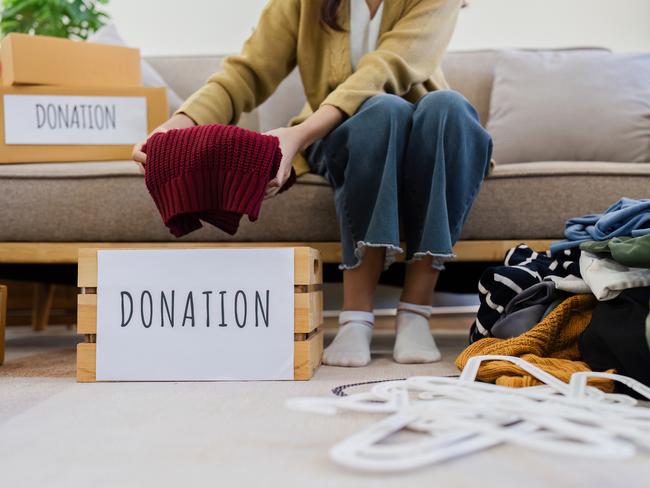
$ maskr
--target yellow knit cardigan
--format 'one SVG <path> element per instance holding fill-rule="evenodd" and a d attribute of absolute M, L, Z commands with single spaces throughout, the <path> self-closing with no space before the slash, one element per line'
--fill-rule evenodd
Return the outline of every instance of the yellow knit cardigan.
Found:
<path fill-rule="evenodd" d="M 187 99 L 176 113 L 185 113 L 198 124 L 236 124 L 242 112 L 249 112 L 267 99 L 286 76 L 297 66 L 304 86 L 307 103 L 300 115 L 292 120 L 292 124 L 299 123 L 317 108 L 324 104 L 336 106 L 350 117 L 367 98 L 380 93 L 392 93 L 414 102 L 427 92 L 448 87 L 440 68 L 440 63 L 455 26 L 461 0 L 384 0 L 383 14 L 376 50 L 365 55 L 353 73 L 349 50 L 349 0 L 342 0 L 338 22 L 344 30 L 339 32 L 323 27 L 320 21 L 320 0 L 271 0 L 265 7 L 255 30 L 245 43 L 240 54 L 224 59 L 222 71 L 211 76 L 205 85 Z M 298 174 L 308 171 L 307 161 L 300 154 L 293 163 Z"/>

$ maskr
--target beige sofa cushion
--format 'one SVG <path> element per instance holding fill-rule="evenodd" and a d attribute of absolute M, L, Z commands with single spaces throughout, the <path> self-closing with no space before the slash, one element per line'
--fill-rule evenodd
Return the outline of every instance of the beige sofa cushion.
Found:
<path fill-rule="evenodd" d="M 534 161 L 614 161 L 639 162 L 650 161 L 650 54 L 618 54 L 595 50 L 577 50 L 573 51 L 504 51 L 499 55 L 495 70 L 489 121 L 487 127 L 494 140 L 494 158 L 498 164 Z"/>
<path fill-rule="evenodd" d="M 60 163 L 0 166 L 0 241 L 160 241 L 175 240 L 165 227 L 144 185 L 143 177 L 131 161 L 116 162 Z M 634 198 L 647 197 L 647 190 L 650 186 L 650 165 L 629 163 L 605 163 L 540 162 L 499 166 L 484 183 L 461 236 L 466 239 L 521 239 L 561 237 L 565 220 L 571 217 L 601 210 L 622 196 Z M 323 178 L 311 174 L 302 176 L 293 188 L 264 204 L 259 220 L 252 224 L 244 217 L 239 233 L 234 238 L 209 225 L 185 237 L 185 241 L 338 241 L 339 236 L 331 188 Z"/>

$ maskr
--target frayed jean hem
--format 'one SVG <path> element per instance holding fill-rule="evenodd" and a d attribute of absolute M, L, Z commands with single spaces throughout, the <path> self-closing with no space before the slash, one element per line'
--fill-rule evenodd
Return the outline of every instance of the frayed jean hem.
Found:
<path fill-rule="evenodd" d="M 356 260 L 354 264 L 350 265 L 343 263 L 339 265 L 339 270 L 352 270 L 358 268 L 362 263 L 365 253 L 366 248 L 370 247 L 375 248 L 379 248 L 383 247 L 386 251 L 383 270 L 387 270 L 396 260 L 396 256 L 404 252 L 402 248 L 393 244 L 387 244 L 371 243 L 363 241 L 358 241 L 354 253 Z"/>
<path fill-rule="evenodd" d="M 350 265 L 343 263 L 339 265 L 339 270 L 352 270 L 357 268 L 362 264 L 365 253 L 367 247 L 376 248 L 385 248 L 386 252 L 383 270 L 386 270 L 395 262 L 398 255 L 405 252 L 402 248 L 393 244 L 372 243 L 358 240 L 354 253 L 356 259 L 355 263 Z M 431 268 L 441 271 L 445 269 L 445 262 L 456 257 L 455 253 L 437 253 L 430 251 L 420 251 L 413 254 L 413 256 L 405 262 L 408 264 L 419 261 L 428 256 L 432 257 Z"/>
<path fill-rule="evenodd" d="M 430 256 L 432 257 L 432 261 L 431 268 L 441 271 L 445 269 L 445 262 L 456 257 L 456 254 L 452 253 L 437 253 L 430 251 L 421 251 L 414 253 L 412 257 L 405 262 L 408 264 L 421 260 L 425 257 Z"/>

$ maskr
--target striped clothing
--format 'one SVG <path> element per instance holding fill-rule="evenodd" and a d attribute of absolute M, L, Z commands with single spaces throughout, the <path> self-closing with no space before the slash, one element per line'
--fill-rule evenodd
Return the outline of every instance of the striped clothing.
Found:
<path fill-rule="evenodd" d="M 581 277 L 579 265 L 580 249 L 574 248 L 565 250 L 552 257 L 549 252 L 539 253 L 534 251 L 523 243 L 507 251 L 503 266 L 491 267 L 484 271 L 478 284 L 480 304 L 476 319 L 470 328 L 470 343 L 482 338 L 491 336 L 491 329 L 494 324 L 503 314 L 506 306 L 513 298 L 524 290 L 550 276 L 565 277 L 570 276 Z"/>

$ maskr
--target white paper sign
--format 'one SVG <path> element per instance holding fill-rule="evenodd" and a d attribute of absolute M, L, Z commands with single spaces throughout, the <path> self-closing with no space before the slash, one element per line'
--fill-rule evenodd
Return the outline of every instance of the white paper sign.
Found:
<path fill-rule="evenodd" d="M 31 144 L 38 145 L 79 144 L 107 144 L 133 144 L 147 138 L 147 97 L 101 96 L 18 95 L 4 95 L 4 112 L 5 144 Z"/>
<path fill-rule="evenodd" d="M 97 328 L 96 343 L 96 381 L 165 380 L 293 380 L 294 326 L 294 264 L 293 249 L 273 249 L 121 250 L 98 250 Z"/>

